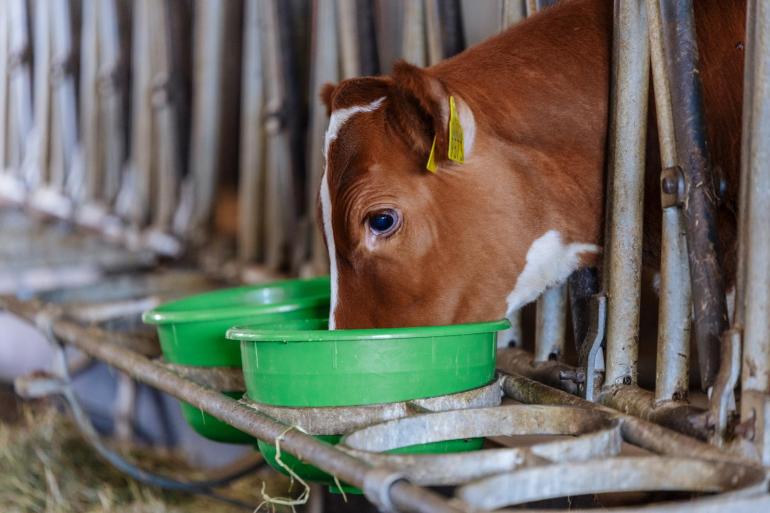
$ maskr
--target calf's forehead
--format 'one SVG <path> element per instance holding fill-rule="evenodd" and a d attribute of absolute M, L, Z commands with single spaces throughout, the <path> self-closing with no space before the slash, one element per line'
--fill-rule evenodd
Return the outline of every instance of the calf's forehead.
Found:
<path fill-rule="evenodd" d="M 373 168 L 390 167 L 388 163 L 403 162 L 406 149 L 403 144 L 387 126 L 387 115 L 381 103 L 373 102 L 369 105 L 350 107 L 356 111 L 345 109 L 333 112 L 329 130 L 326 136 L 326 172 L 333 195 L 340 189 L 352 184 L 355 179 Z"/>

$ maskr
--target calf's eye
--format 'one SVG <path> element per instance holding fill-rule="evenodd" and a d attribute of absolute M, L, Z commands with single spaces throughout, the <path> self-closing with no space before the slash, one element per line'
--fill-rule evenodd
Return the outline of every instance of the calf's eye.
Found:
<path fill-rule="evenodd" d="M 387 235 L 393 232 L 397 226 L 398 219 L 396 211 L 388 210 L 386 211 L 377 212 L 368 216 L 367 222 L 371 231 L 376 235 Z"/>

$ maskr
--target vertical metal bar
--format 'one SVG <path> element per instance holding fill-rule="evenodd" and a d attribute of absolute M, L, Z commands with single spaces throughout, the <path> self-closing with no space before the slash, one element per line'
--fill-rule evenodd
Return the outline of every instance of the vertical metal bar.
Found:
<path fill-rule="evenodd" d="M 445 0 L 438 3 L 438 7 L 441 26 L 442 53 L 444 58 L 453 56 L 463 51 L 466 47 L 465 31 L 460 0 Z"/>
<path fill-rule="evenodd" d="M 554 360 L 559 360 L 564 352 L 566 325 L 566 315 L 567 295 L 566 284 L 549 288 L 542 294 L 537 304 L 534 362 Z"/>
<path fill-rule="evenodd" d="M 82 167 L 77 160 L 78 133 L 77 104 L 74 75 L 72 67 L 75 57 L 73 53 L 73 39 L 70 0 L 55 0 L 52 4 L 52 33 L 53 51 L 51 64 L 54 89 L 57 119 L 57 134 L 62 162 L 61 173 L 55 180 L 55 185 L 61 192 L 65 192 L 72 197 L 78 197 L 82 191 L 83 182 Z"/>
<path fill-rule="evenodd" d="M 741 418 L 745 421 L 753 420 L 754 442 L 763 465 L 770 465 L 770 230 L 770 208 L 770 148 L 766 145 L 770 137 L 770 5 L 763 1 L 751 0 L 747 14 L 748 42 L 749 51 L 746 56 L 746 102 L 745 111 L 750 108 L 751 114 L 744 122 L 744 144 L 748 143 L 741 179 L 747 182 L 741 198 L 740 212 L 744 220 L 740 251 L 744 260 L 740 319 L 743 323 L 743 345 Z"/>
<path fill-rule="evenodd" d="M 50 85 L 49 81 L 50 61 L 50 41 L 49 10 L 38 0 L 35 4 L 33 30 L 33 51 L 34 55 L 33 72 L 33 128 L 28 149 L 29 163 L 25 180 L 29 187 L 34 189 L 45 184 L 49 179 L 50 115 Z"/>
<path fill-rule="evenodd" d="M 414 0 L 405 3 L 403 12 L 404 36 L 402 55 L 405 60 L 417 66 L 424 66 L 427 64 L 426 57 L 426 44 L 424 32 L 425 8 L 424 0 Z"/>
<path fill-rule="evenodd" d="M 526 17 L 526 6 L 524 0 L 500 0 L 500 7 L 501 11 L 500 22 L 500 31 L 504 30 L 513 25 L 518 23 Z"/>
<path fill-rule="evenodd" d="M 121 71 L 123 48 L 121 41 L 119 9 L 116 4 L 117 0 L 108 0 L 96 3 L 100 7 L 98 31 L 101 50 L 97 90 L 102 108 L 102 117 L 104 152 L 102 187 L 100 193 L 104 203 L 111 206 L 118 192 L 122 170 L 125 158 L 125 144 L 124 133 L 127 127 L 125 120 L 123 100 L 126 86 Z"/>
<path fill-rule="evenodd" d="M 103 170 L 101 166 L 103 145 L 99 143 L 103 137 L 100 124 L 100 107 L 98 99 L 98 72 L 100 57 L 100 46 L 98 42 L 99 10 L 99 3 L 91 2 L 85 2 L 82 6 L 80 77 L 80 115 L 82 132 L 81 141 L 83 149 L 83 161 L 85 180 L 84 200 L 89 203 L 99 200 Z"/>
<path fill-rule="evenodd" d="M 10 110 L 8 117 L 10 130 L 7 134 L 11 137 L 6 141 L 10 146 L 10 161 L 18 178 L 24 161 L 26 141 L 30 131 L 32 115 L 31 106 L 31 88 L 29 72 L 30 51 L 28 34 L 27 30 L 28 24 L 27 8 L 25 0 L 10 0 L 8 8 L 9 13 L 8 20 L 8 60 L 8 86 L 10 93 L 8 97 Z"/>
<path fill-rule="evenodd" d="M 691 276 L 695 339 L 697 344 L 702 386 L 704 390 L 713 386 L 719 365 L 720 336 L 727 327 L 727 313 L 716 223 L 716 195 L 709 162 L 700 75 L 698 71 L 698 49 L 692 0 L 683 0 L 676 2 L 661 2 L 662 25 L 666 36 L 664 42 L 671 85 L 671 93 L 678 162 L 681 167 L 685 185 L 684 210 Z"/>
<path fill-rule="evenodd" d="M 133 70 L 132 75 L 131 107 L 132 131 L 130 139 L 130 153 L 128 169 L 120 188 L 115 208 L 121 216 L 127 217 L 134 228 L 142 227 L 149 217 L 150 198 L 152 189 L 152 149 L 153 140 L 150 96 L 152 73 L 150 53 L 151 45 L 151 0 L 136 0 L 133 4 L 132 51 L 131 57 Z"/>
<path fill-rule="evenodd" d="M 577 270 L 571 274 L 568 280 L 568 289 L 574 341 L 577 352 L 581 355 L 583 344 L 588 343 L 587 338 L 593 321 L 591 305 L 592 297 L 600 291 L 601 286 L 597 267 L 589 267 Z"/>
<path fill-rule="evenodd" d="M 525 8 L 526 16 L 530 16 L 536 12 L 537 12 L 538 8 L 538 4 L 537 0 L 525 0 Z"/>
<path fill-rule="evenodd" d="M 442 26 L 439 11 L 439 0 L 425 0 L 425 23 L 426 21 L 425 32 L 427 44 L 428 65 L 433 65 L 439 62 L 443 59 Z"/>
<path fill-rule="evenodd" d="M 263 8 L 265 24 L 263 30 L 265 56 L 264 59 L 267 79 L 265 84 L 267 119 L 265 126 L 267 137 L 267 160 L 265 206 L 266 237 L 265 262 L 269 269 L 276 270 L 283 264 L 288 253 L 290 240 L 295 234 L 296 215 L 294 186 L 292 172 L 292 159 L 288 129 L 282 117 L 286 112 L 286 82 L 285 69 L 282 65 L 281 56 L 280 32 L 281 27 L 276 0 L 269 0 L 258 4 Z"/>
<path fill-rule="evenodd" d="M 215 0 L 197 0 L 194 33 L 194 55 L 192 125 L 190 153 L 190 174 L 188 178 L 188 190 L 192 197 L 190 224 L 183 229 L 186 235 L 196 239 L 203 236 L 208 230 L 217 190 L 218 164 L 220 145 L 220 125 L 222 101 L 222 86 L 223 74 L 222 65 L 227 5 Z"/>
<path fill-rule="evenodd" d="M 340 51 L 341 55 L 342 77 L 347 78 L 358 76 L 360 75 L 360 62 L 358 50 L 358 31 L 357 20 L 358 22 L 356 0 L 337 0 L 337 8 L 339 35 Z"/>
<path fill-rule="evenodd" d="M 242 80 L 241 143 L 238 212 L 239 231 L 238 250 L 239 259 L 242 264 L 255 260 L 261 255 L 262 227 L 262 201 L 261 192 L 264 187 L 264 148 L 263 118 L 264 104 L 262 51 L 260 33 L 260 11 L 257 4 L 259 0 L 248 0 L 245 4 L 243 73 Z"/>
<path fill-rule="evenodd" d="M 380 57 L 378 53 L 378 30 L 375 17 L 375 4 L 369 0 L 356 0 L 357 27 L 358 31 L 357 46 L 359 62 L 359 74 L 365 76 L 376 75 L 380 73 Z"/>
<path fill-rule="evenodd" d="M 605 386 L 637 383 L 638 335 L 641 285 L 643 189 L 645 165 L 645 152 L 649 63 L 649 40 L 647 34 L 647 17 L 644 2 L 640 0 L 615 1 L 614 13 L 611 122 L 609 207 L 605 253 L 605 288 L 608 298 L 607 321 L 607 364 Z"/>
<path fill-rule="evenodd" d="M 10 124 L 8 117 L 8 79 L 9 75 L 8 62 L 8 51 L 10 35 L 10 23 L 8 15 L 0 16 L 0 174 L 6 173 L 6 149 Z"/>
<path fill-rule="evenodd" d="M 311 98 L 316 99 L 322 84 L 339 81 L 339 59 L 335 13 L 333 0 L 315 0 L 314 5 L 314 18 L 311 66 Z M 313 219 L 315 215 L 324 163 L 323 156 L 324 135 L 328 124 L 328 117 L 325 106 L 318 100 L 310 102 L 310 124 L 309 149 L 307 153 L 309 174 L 307 196 L 308 218 Z M 309 227 L 312 232 L 310 274 L 315 275 L 327 272 L 328 256 L 324 243 L 323 235 L 316 222 L 311 222 Z"/>
<path fill-rule="evenodd" d="M 178 191 L 181 173 L 180 155 L 178 143 L 179 132 L 176 123 L 176 116 L 174 88 L 170 41 L 173 36 L 169 19 L 174 14 L 168 11 L 172 8 L 167 1 L 155 1 L 152 6 L 153 35 L 151 56 L 153 72 L 151 98 L 152 111 L 154 172 L 153 183 L 154 190 L 152 211 L 153 215 L 152 225 L 154 229 L 165 233 L 170 231 L 178 197 Z M 219 124 L 219 119 L 214 117 L 206 122 Z M 213 152 L 218 147 L 216 141 L 211 141 Z M 215 153 L 211 157 L 216 162 L 217 154 Z M 197 144 L 203 143 L 198 139 Z"/>
<path fill-rule="evenodd" d="M 688 390 L 688 379 L 691 300 L 690 296 L 689 267 L 683 215 L 680 207 L 674 205 L 663 209 L 662 216 L 660 287 L 655 399 L 656 404 L 666 401 L 686 399 Z M 663 46 L 663 38 L 658 0 L 646 0 L 649 23 L 649 35 L 658 133 L 662 168 L 670 168 L 676 165 L 676 150 L 670 88 Z"/>

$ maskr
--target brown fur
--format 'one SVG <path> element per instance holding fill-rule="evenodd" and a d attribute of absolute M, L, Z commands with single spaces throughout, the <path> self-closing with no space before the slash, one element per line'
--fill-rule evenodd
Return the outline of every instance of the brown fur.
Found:
<path fill-rule="evenodd" d="M 612 20 L 612 2 L 605 0 L 565 0 L 561 5 L 534 16 L 515 27 L 431 68 L 422 69 L 400 62 L 391 77 L 354 78 L 322 93 L 330 110 L 364 104 L 385 96 L 383 106 L 374 112 L 355 116 L 343 126 L 329 152 L 327 166 L 339 278 L 336 324 L 339 328 L 429 325 L 486 320 L 503 317 L 506 297 L 526 263 L 526 253 L 533 241 L 552 228 L 558 230 L 566 242 L 602 243 Z M 734 212 L 740 133 L 742 53 L 735 45 L 743 39 L 743 2 L 696 1 L 696 18 L 701 36 L 702 68 L 712 156 L 723 168 L 731 186 L 725 213 Z M 469 106 L 476 119 L 476 138 L 473 152 L 463 165 L 446 160 L 446 97 L 451 94 Z M 657 146 L 651 144 L 646 201 L 645 256 L 657 259 L 660 228 Z M 403 225 L 391 236 L 367 246 L 366 216 L 389 207 L 403 212 Z M 735 218 L 723 214 L 720 221 L 722 243 L 731 249 L 735 233 Z M 437 139 L 438 173 L 428 173 L 424 167 L 434 135 Z"/>

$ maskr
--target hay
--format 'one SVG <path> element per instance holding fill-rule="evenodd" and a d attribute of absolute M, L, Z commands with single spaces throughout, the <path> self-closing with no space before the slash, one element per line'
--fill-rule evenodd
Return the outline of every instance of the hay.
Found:
<path fill-rule="evenodd" d="M 70 420 L 56 411 L 52 406 L 39 407 L 22 406 L 19 420 L 12 424 L 0 421 L 0 511 L 6 513 L 241 513 L 245 510 L 226 505 L 208 498 L 163 490 L 140 484 L 125 476 L 105 462 L 85 443 Z M 178 456 L 147 448 L 132 448 L 121 452 L 129 454 L 132 461 L 140 462 L 143 468 L 171 475 L 183 475 L 189 478 L 201 478 Z M 230 496 L 255 504 L 261 502 L 260 491 L 264 480 L 270 493 L 285 493 L 288 480 L 274 472 L 266 470 L 238 481 L 223 491 Z"/>

